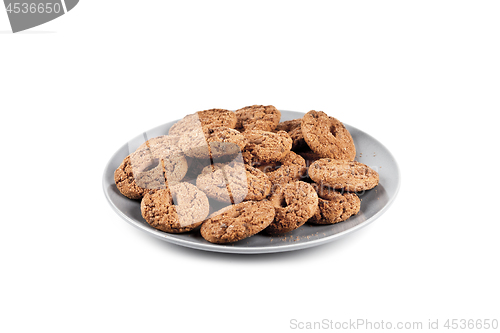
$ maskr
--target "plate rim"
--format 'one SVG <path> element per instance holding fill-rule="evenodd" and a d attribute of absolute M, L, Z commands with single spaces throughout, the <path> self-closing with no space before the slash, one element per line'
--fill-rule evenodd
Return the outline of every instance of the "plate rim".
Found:
<path fill-rule="evenodd" d="M 103 191 L 108 203 L 118 215 L 124 220 L 135 227 L 157 238 L 170 243 L 194 249 L 213 252 L 239 254 L 259 254 L 285 252 L 299 250 L 322 245 L 333 241 L 362 228 L 374 222 L 390 208 L 398 195 L 401 184 L 401 175 L 399 165 L 390 150 L 378 140 L 369 134 L 357 128 L 346 123 L 342 122 L 343 124 L 360 132 L 375 141 L 387 151 L 394 164 L 398 176 L 395 178 L 396 184 L 393 195 L 385 205 L 371 217 L 355 226 L 341 232 L 304 243 L 282 244 L 277 243 L 276 246 L 262 247 L 236 247 L 232 245 L 195 243 L 185 239 L 181 239 L 170 236 L 170 234 L 154 229 L 147 228 L 144 224 L 139 223 L 125 215 L 112 201 L 107 192 L 107 178 L 111 163 L 122 148 L 121 147 L 112 154 L 105 167 L 102 178 L 102 185 Z M 153 128 L 147 131 L 154 131 L 170 123 L 174 123 L 180 119 L 176 119 Z M 280 112 L 294 113 L 302 116 L 306 113 L 297 111 L 280 110 Z"/>

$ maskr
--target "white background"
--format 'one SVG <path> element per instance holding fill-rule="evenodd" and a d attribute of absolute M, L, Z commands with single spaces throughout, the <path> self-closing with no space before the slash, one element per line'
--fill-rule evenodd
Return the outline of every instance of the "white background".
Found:
<path fill-rule="evenodd" d="M 68 15 L 23 33 L 11 34 L 6 12 L 0 9 L 0 94 L 2 158 L 2 220 L 0 236 L 0 332 L 179 332 L 183 331 L 288 332 L 292 318 L 302 322 L 327 320 L 418 321 L 456 319 L 500 319 L 499 293 L 498 142 L 498 122 L 494 115 L 500 110 L 500 3 L 496 1 L 279 1 L 82 1 Z M 376 222 L 341 240 L 312 249 L 273 255 L 237 255 L 213 254 L 174 246 L 151 237 L 127 224 L 109 207 L 101 187 L 102 173 L 109 158 L 125 142 L 146 130 L 192 112 L 215 107 L 233 109 L 253 104 L 272 104 L 280 109 L 302 111 L 321 110 L 376 137 L 394 154 L 402 172 L 402 186 L 394 205 Z"/>

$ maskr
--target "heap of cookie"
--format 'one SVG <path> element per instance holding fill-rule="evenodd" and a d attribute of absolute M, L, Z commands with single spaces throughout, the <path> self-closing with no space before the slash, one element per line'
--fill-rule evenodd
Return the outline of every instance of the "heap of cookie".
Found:
<path fill-rule="evenodd" d="M 237 110 L 210 109 L 186 116 L 171 127 L 168 134 L 148 140 L 135 151 L 125 158 L 115 172 L 115 183 L 122 194 L 131 199 L 141 199 L 141 213 L 145 220 L 154 228 L 171 233 L 180 233 L 198 230 L 207 241 L 218 244 L 235 242 L 251 236 L 262 231 L 271 235 L 280 235 L 299 228 L 307 222 L 314 224 L 331 224 L 343 221 L 358 213 L 361 201 L 355 192 L 368 190 L 376 186 L 379 180 L 378 173 L 365 165 L 355 161 L 356 151 L 351 135 L 340 121 L 320 111 L 310 111 L 301 119 L 280 122 L 281 114 L 274 106 L 253 105 Z"/>

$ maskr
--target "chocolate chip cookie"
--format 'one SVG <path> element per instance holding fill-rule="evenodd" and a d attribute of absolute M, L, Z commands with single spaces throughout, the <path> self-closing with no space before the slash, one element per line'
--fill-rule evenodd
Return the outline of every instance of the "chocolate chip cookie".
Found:
<path fill-rule="evenodd" d="M 170 128 L 169 133 L 171 135 L 183 135 L 201 128 L 211 128 L 222 127 L 235 128 L 237 120 L 235 112 L 223 109 L 208 109 L 210 110 L 199 111 L 193 114 L 188 115 L 176 123 Z"/>
<path fill-rule="evenodd" d="M 187 172 L 188 164 L 177 144 L 179 138 L 174 136 L 161 136 L 148 140 L 143 144 L 134 152 L 125 158 L 120 165 L 115 171 L 114 177 L 115 183 L 120 192 L 127 197 L 133 199 L 140 199 L 149 190 L 166 188 L 168 183 L 172 184 L 183 179 Z"/>
<path fill-rule="evenodd" d="M 343 124 L 333 117 L 331 117 L 321 111 L 317 111 L 311 110 L 302 118 L 301 125 L 302 132 L 306 143 L 313 151 L 322 157 L 336 159 L 353 161 L 356 155 L 356 152 L 353 140 L 350 134 Z"/>
<path fill-rule="evenodd" d="M 313 216 L 308 221 L 308 223 L 317 224 L 332 224 L 347 220 L 351 215 L 356 215 L 359 211 L 361 202 L 358 196 L 354 193 L 346 192 L 342 193 L 328 188 L 318 186 L 317 190 L 319 198 L 318 201 L 318 208 Z"/>
<path fill-rule="evenodd" d="M 263 162 L 273 162 L 281 160 L 291 149 L 292 145 L 292 140 L 288 134 L 282 130 L 275 133 L 259 130 L 249 130 L 242 133 L 247 139 L 247 143 L 242 154 L 245 162 L 253 166 L 256 164 Z"/>
<path fill-rule="evenodd" d="M 371 189 L 377 185 L 379 181 L 379 177 L 378 173 L 366 165 L 356 161 L 336 160 L 329 158 L 325 158 L 315 161 L 309 168 L 309 176 L 313 181 L 322 186 L 327 186 L 336 189 L 342 189 L 351 192 L 357 192 Z"/>
<path fill-rule="evenodd" d="M 243 131 L 250 130 L 254 130 L 273 131 L 276 127 L 280 121 L 281 115 L 280 111 L 271 105 L 266 106 L 260 105 L 255 105 L 251 106 L 248 106 L 235 111 L 237 119 L 236 129 Z"/>
<path fill-rule="evenodd" d="M 307 183 L 301 181 L 280 185 L 272 194 L 269 200 L 275 208 L 276 214 L 273 222 L 265 229 L 268 234 L 275 235 L 282 234 L 296 229 L 301 226 L 314 215 L 318 207 L 318 197 L 314 187 Z"/>
<path fill-rule="evenodd" d="M 183 178 L 187 172 L 187 162 L 178 143 L 179 143 L 179 136 L 162 135 L 148 140 L 144 143 L 133 153 L 130 156 L 131 163 L 134 169 L 142 171 L 161 161 L 165 172 L 165 177 L 168 182 L 177 182 L 183 179 Z"/>
<path fill-rule="evenodd" d="M 230 243 L 238 241 L 254 235 L 266 228 L 273 220 L 275 214 L 275 210 L 273 206 L 270 202 L 266 200 L 260 201 L 248 201 L 227 207 L 212 214 L 210 218 L 205 221 L 200 229 L 202 237 L 209 242 L 219 244 Z"/>
<path fill-rule="evenodd" d="M 179 145 L 186 156 L 202 159 L 206 159 L 210 158 L 217 159 L 225 156 L 236 155 L 240 153 L 244 148 L 246 146 L 247 140 L 239 131 L 226 127 L 217 127 L 215 128 L 201 128 L 195 129 L 181 136 L 179 141 Z"/>
<path fill-rule="evenodd" d="M 247 143 L 246 137 L 237 130 L 226 127 L 219 127 L 211 129 L 207 129 L 206 134 L 206 138 L 209 145 L 210 152 L 213 159 L 217 159 L 226 156 L 235 155 L 241 153 L 244 149 Z"/>
<path fill-rule="evenodd" d="M 200 225 L 209 213 L 209 201 L 205 194 L 195 186 L 189 183 L 183 182 L 170 187 L 170 189 L 164 189 L 147 192 L 144 196 L 141 202 L 141 212 L 144 219 L 153 227 L 159 230 L 171 233 L 183 233 L 194 229 Z"/>
<path fill-rule="evenodd" d="M 307 171 L 306 164 L 305 160 L 299 155 L 292 151 L 290 151 L 283 157 L 279 161 L 266 164 L 262 164 L 256 167 L 263 171 L 269 178 L 273 185 L 287 183 L 297 181 L 305 177 Z"/>
<path fill-rule="evenodd" d="M 202 128 L 193 129 L 180 137 L 179 142 L 179 146 L 181 147 L 184 154 L 189 157 L 201 159 L 210 159 L 210 149 L 206 139 L 206 131 Z"/>
<path fill-rule="evenodd" d="M 318 160 L 324 157 L 322 157 L 307 147 L 306 149 L 297 151 L 295 152 L 299 155 L 305 160 L 306 164 L 307 168 L 308 167 L 314 162 L 317 160 Z"/>
<path fill-rule="evenodd" d="M 267 176 L 261 171 L 243 163 L 240 159 L 226 164 L 217 163 L 210 167 L 206 167 L 198 177 L 196 183 L 197 187 L 201 189 L 208 197 L 222 202 L 231 203 L 238 203 L 244 201 L 256 201 L 264 199 L 270 193 L 271 187 L 271 183 Z"/>
<path fill-rule="evenodd" d="M 292 146 L 292 150 L 297 150 L 301 149 L 308 148 L 307 143 L 305 142 L 303 134 L 301 128 L 301 118 L 282 122 L 278 124 L 274 131 L 284 131 L 289 134 L 293 141 Z"/>
<path fill-rule="evenodd" d="M 119 167 L 115 170 L 114 177 L 115 183 L 119 191 L 128 198 L 133 199 L 138 199 L 142 198 L 144 194 L 150 190 L 166 188 L 166 181 L 164 177 L 163 167 L 160 161 L 157 161 L 156 165 L 151 165 L 151 168 L 144 169 L 142 170 L 133 168 L 130 159 L 130 154 L 122 162 Z"/>

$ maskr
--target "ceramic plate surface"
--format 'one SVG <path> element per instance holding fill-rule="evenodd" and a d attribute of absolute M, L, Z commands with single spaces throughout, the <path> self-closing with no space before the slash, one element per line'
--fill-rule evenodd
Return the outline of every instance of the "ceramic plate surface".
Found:
<path fill-rule="evenodd" d="M 121 218 L 139 229 L 167 242 L 196 249 L 211 251 L 246 254 L 268 253 L 297 250 L 325 244 L 355 231 L 379 218 L 387 209 L 396 197 L 400 183 L 400 174 L 396 161 L 389 151 L 379 142 L 369 135 L 351 126 L 344 124 L 352 135 L 356 148 L 356 160 L 369 166 L 377 171 L 380 177 L 379 186 L 360 194 L 362 200 L 360 212 L 347 220 L 333 225 L 311 225 L 307 224 L 294 231 L 279 237 L 272 237 L 262 233 L 240 241 L 226 245 L 212 244 L 204 240 L 198 232 L 182 234 L 170 234 L 154 229 L 148 225 L 141 215 L 139 200 L 131 200 L 123 196 L 118 190 L 114 182 L 114 171 L 121 163 L 123 159 L 148 139 L 158 136 L 167 134 L 169 129 L 175 122 L 170 122 L 143 133 L 122 146 L 110 159 L 105 169 L 103 177 L 103 187 L 105 195 L 111 206 Z M 289 111 L 282 111 L 281 121 L 290 120 L 303 117 L 304 113 Z"/>

